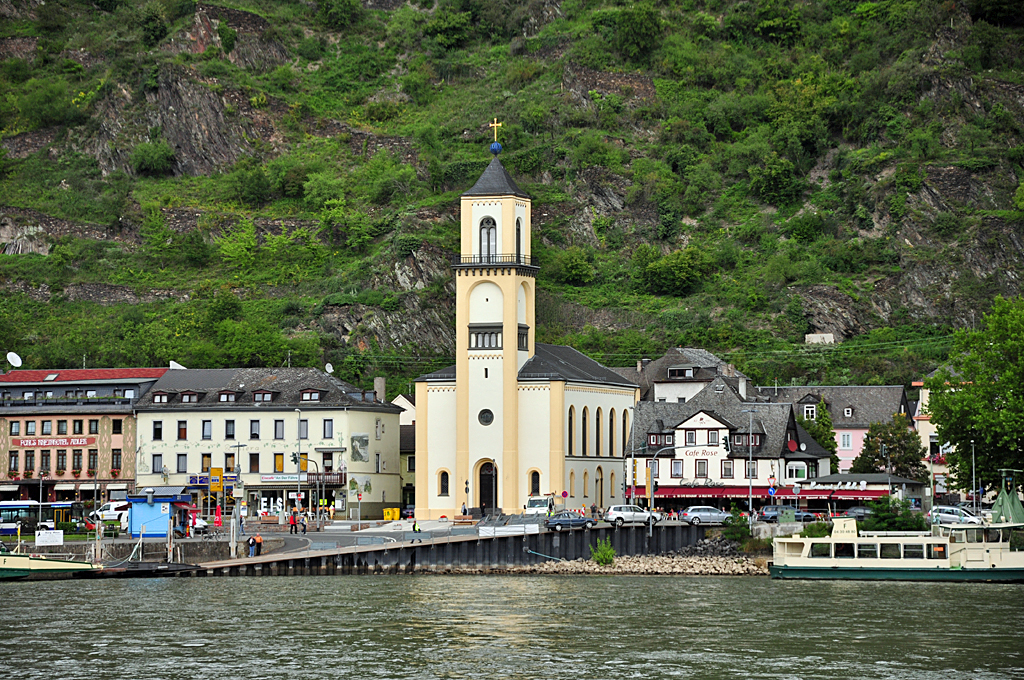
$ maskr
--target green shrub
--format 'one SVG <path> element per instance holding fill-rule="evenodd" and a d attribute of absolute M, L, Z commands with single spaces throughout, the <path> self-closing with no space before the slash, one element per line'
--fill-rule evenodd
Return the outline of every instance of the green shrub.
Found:
<path fill-rule="evenodd" d="M 439 46 L 445 49 L 451 49 L 460 46 L 465 43 L 469 36 L 472 22 L 470 12 L 454 12 L 448 8 L 438 9 L 433 19 L 423 28 L 425 34 L 433 37 Z"/>
<path fill-rule="evenodd" d="M 605 539 L 598 539 L 597 546 L 590 546 L 590 551 L 592 560 L 599 565 L 604 566 L 613 566 L 616 555 L 616 551 L 611 544 L 610 538 Z"/>
<path fill-rule="evenodd" d="M 235 45 L 237 37 L 237 31 L 228 26 L 225 20 L 221 19 L 217 28 L 218 35 L 220 38 L 223 51 L 226 54 L 230 54 Z"/>
<path fill-rule="evenodd" d="M 941 212 L 936 217 L 932 226 L 933 231 L 940 236 L 945 237 L 949 237 L 954 236 L 960 233 L 962 229 L 961 221 L 954 213 L 948 212 Z"/>
<path fill-rule="evenodd" d="M 167 34 L 169 29 L 166 22 L 164 9 L 156 2 L 150 2 L 144 5 L 139 15 L 139 26 L 142 30 L 143 42 L 147 48 L 151 48 L 156 46 Z"/>
<path fill-rule="evenodd" d="M 325 45 L 322 39 L 311 36 L 300 41 L 296 48 L 296 53 L 303 58 L 309 61 L 316 61 L 323 57 L 325 53 Z"/>
<path fill-rule="evenodd" d="M 269 179 L 261 166 L 249 168 L 239 168 L 229 175 L 229 184 L 235 198 L 241 202 L 254 207 L 258 207 L 269 201 L 271 188 Z"/>
<path fill-rule="evenodd" d="M 380 305 L 382 310 L 390 312 L 396 312 L 401 308 L 401 304 L 398 298 L 392 294 L 387 294 L 384 298 Z"/>
<path fill-rule="evenodd" d="M 747 517 L 743 517 L 739 509 L 734 507 L 730 515 L 724 522 L 724 527 L 722 530 L 722 536 L 726 539 L 732 541 L 740 542 L 744 541 L 750 537 L 750 531 Z"/>
<path fill-rule="evenodd" d="M 831 529 L 828 523 L 824 522 L 815 522 L 802 527 L 801 536 L 810 538 L 821 537 L 826 537 L 830 535 Z"/>
<path fill-rule="evenodd" d="M 321 0 L 318 4 L 317 20 L 323 25 L 328 28 L 337 30 L 344 29 L 354 24 L 361 18 L 363 11 L 362 3 L 358 0 Z"/>
<path fill-rule="evenodd" d="M 160 176 L 169 174 L 172 170 L 174 161 L 174 152 L 164 139 L 154 142 L 143 142 L 137 145 L 132 153 L 130 162 L 136 174 L 148 176 Z"/>
<path fill-rule="evenodd" d="M 19 101 L 18 109 L 29 124 L 34 127 L 46 127 L 64 124 L 72 124 L 84 118 L 84 114 L 71 101 L 68 82 L 61 78 L 54 79 L 29 79 L 22 88 L 23 94 Z"/>

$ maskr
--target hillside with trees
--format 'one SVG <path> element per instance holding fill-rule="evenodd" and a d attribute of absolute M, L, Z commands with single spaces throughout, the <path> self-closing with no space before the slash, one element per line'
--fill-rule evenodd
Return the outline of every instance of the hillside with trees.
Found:
<path fill-rule="evenodd" d="M 538 340 L 570 344 L 610 365 L 626 365 L 675 345 L 702 346 L 726 358 L 761 383 L 909 383 L 945 360 L 956 328 L 973 328 L 997 295 L 1018 296 L 1024 271 L 1024 16 L 1013 1 L 686 0 L 634 3 L 605 0 L 365 0 L 193 2 L 189 0 L 0 0 L 0 264 L 2 349 L 20 352 L 27 367 L 165 365 L 172 359 L 189 367 L 334 364 L 342 377 L 365 387 L 374 373 L 391 376 L 392 393 L 414 376 L 450 363 L 455 346 L 450 261 L 458 246 L 458 197 L 486 166 L 496 116 L 504 164 L 533 199 L 534 254 L 539 257 Z M 808 332 L 835 334 L 833 347 L 803 345 Z"/>

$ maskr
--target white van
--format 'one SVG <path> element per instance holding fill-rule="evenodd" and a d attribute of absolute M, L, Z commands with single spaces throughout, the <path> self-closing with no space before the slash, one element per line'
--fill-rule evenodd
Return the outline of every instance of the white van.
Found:
<path fill-rule="evenodd" d="M 128 526 L 128 517 L 130 504 L 126 501 L 114 501 L 105 503 L 96 511 L 90 513 L 89 517 L 93 519 L 99 518 L 102 522 L 118 522 L 123 530 L 127 530 Z"/>
<path fill-rule="evenodd" d="M 554 510 L 554 498 L 550 496 L 533 496 L 529 498 L 523 514 L 526 515 L 544 515 Z"/>

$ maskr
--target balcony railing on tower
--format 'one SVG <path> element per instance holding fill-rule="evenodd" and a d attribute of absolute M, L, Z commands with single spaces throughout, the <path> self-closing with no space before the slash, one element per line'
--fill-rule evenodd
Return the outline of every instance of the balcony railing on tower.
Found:
<path fill-rule="evenodd" d="M 516 265 L 535 267 L 539 267 L 538 259 L 532 256 L 517 254 L 495 254 L 491 255 L 453 255 L 452 260 L 452 266 Z"/>

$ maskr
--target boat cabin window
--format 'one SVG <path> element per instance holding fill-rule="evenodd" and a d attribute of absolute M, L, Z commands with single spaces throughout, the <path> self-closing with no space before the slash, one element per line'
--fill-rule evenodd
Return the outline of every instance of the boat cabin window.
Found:
<path fill-rule="evenodd" d="M 878 559 L 878 544 L 857 544 L 857 557 L 861 558 Z"/>
<path fill-rule="evenodd" d="M 998 529 L 987 529 L 985 532 L 985 538 L 986 542 L 995 543 L 1003 542 L 1003 534 L 1002 530 Z"/>
<path fill-rule="evenodd" d="M 983 537 L 984 531 L 981 529 L 970 529 L 966 531 L 967 537 L 967 543 L 979 543 L 983 541 Z"/>
<path fill-rule="evenodd" d="M 813 558 L 827 558 L 831 557 L 831 543 L 812 543 L 810 549 L 809 556 Z"/>
<path fill-rule="evenodd" d="M 903 555 L 904 559 L 924 559 L 924 544 L 905 544 L 903 547 Z"/>
<path fill-rule="evenodd" d="M 850 543 L 836 543 L 834 546 L 834 558 L 854 558 L 854 544 Z"/>
<path fill-rule="evenodd" d="M 946 559 L 948 555 L 945 544 L 928 544 L 928 559 Z"/>
<path fill-rule="evenodd" d="M 900 545 L 896 543 L 883 543 L 880 547 L 880 557 L 883 559 L 900 559 L 901 557 Z"/>
<path fill-rule="evenodd" d="M 965 536 L 963 530 L 950 531 L 950 537 L 949 541 L 952 545 L 952 543 L 962 543 L 966 542 Z"/>

